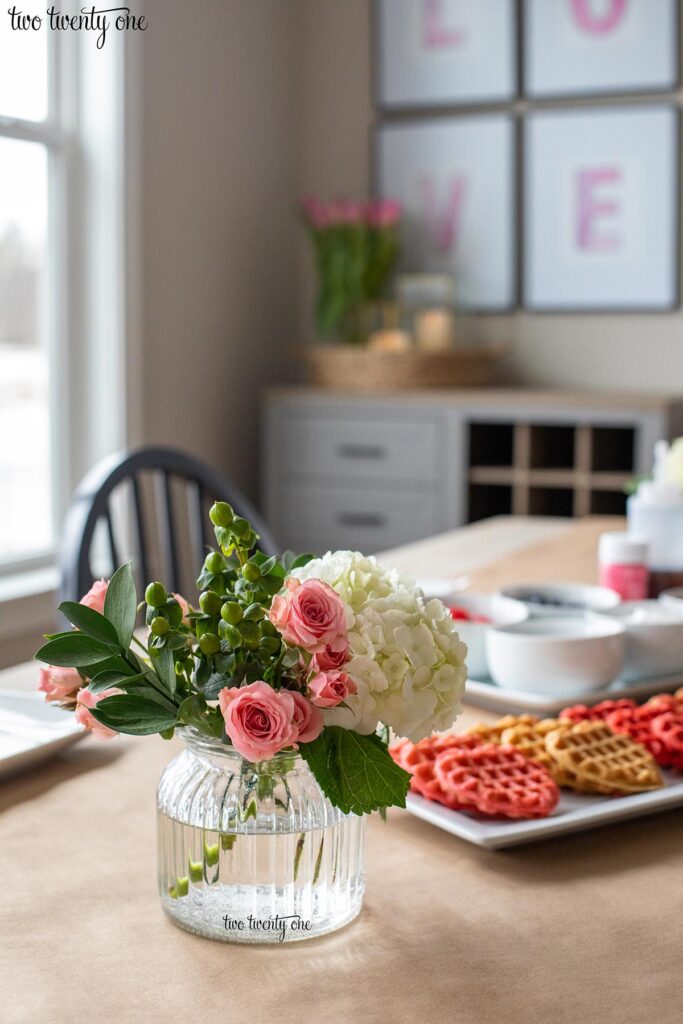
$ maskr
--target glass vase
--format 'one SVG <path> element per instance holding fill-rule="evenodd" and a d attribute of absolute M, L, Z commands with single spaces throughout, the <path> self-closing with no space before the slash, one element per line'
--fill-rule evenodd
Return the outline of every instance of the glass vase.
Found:
<path fill-rule="evenodd" d="M 160 896 L 164 910 L 178 926 L 203 936 L 229 942 L 256 943 L 286 942 L 316 937 L 337 929 L 354 919 L 361 909 L 364 890 L 364 817 L 342 813 L 327 800 L 305 761 L 295 752 L 284 752 L 256 765 L 245 760 L 231 747 L 186 728 L 178 731 L 188 746 L 165 768 L 158 787 L 158 848 Z"/>

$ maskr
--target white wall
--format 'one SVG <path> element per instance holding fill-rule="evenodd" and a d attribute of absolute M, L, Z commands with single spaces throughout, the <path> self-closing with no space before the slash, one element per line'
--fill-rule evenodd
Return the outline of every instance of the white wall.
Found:
<path fill-rule="evenodd" d="M 533 315 L 522 312 L 506 315 L 477 316 L 469 324 L 474 335 L 483 339 L 512 341 L 514 350 L 504 369 L 507 380 L 532 384 L 673 392 L 683 391 L 683 311 L 658 315 Z M 302 190 L 329 196 L 345 194 L 364 195 L 369 187 L 368 138 L 374 116 L 370 96 L 371 69 L 369 0 L 304 0 L 301 71 L 299 180 Z M 299 333 L 311 339 L 311 304 L 314 287 L 310 256 L 302 240 L 300 244 L 301 294 L 299 309 Z"/>
<path fill-rule="evenodd" d="M 253 492 L 257 474 L 259 394 L 263 383 L 278 380 L 289 372 L 286 354 L 296 327 L 296 269 L 291 256 L 298 227 L 295 216 L 295 56 L 301 43 L 298 3 L 279 0 L 145 0 L 149 29 L 132 41 L 135 72 L 129 103 L 138 125 L 140 284 L 139 357 L 142 409 L 135 428 L 136 440 L 180 445 L 229 473 L 239 485 Z"/>

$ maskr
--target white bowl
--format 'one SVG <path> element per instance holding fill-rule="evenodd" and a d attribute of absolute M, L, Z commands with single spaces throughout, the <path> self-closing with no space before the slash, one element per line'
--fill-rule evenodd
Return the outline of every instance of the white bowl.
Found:
<path fill-rule="evenodd" d="M 461 608 L 471 614 L 486 617 L 491 622 L 485 623 L 456 619 L 456 627 L 461 639 L 467 644 L 468 650 L 467 659 L 468 675 L 475 680 L 486 680 L 490 675 L 486 652 L 486 635 L 492 627 L 510 625 L 524 621 L 529 617 L 526 606 L 520 602 L 494 594 L 469 593 L 455 592 L 441 599 L 450 607 Z"/>
<path fill-rule="evenodd" d="M 659 601 L 668 606 L 680 609 L 683 615 L 683 587 L 677 587 L 668 589 L 659 594 Z"/>
<path fill-rule="evenodd" d="M 623 625 L 614 618 L 589 614 L 576 614 L 567 616 L 548 616 L 528 619 L 516 625 L 490 628 L 486 636 L 488 664 L 494 681 L 502 688 L 554 695 L 578 696 L 607 685 L 618 677 L 623 665 L 625 632 Z"/>
<path fill-rule="evenodd" d="M 683 670 L 683 601 L 672 598 L 668 600 L 649 600 L 625 602 L 609 613 L 609 617 L 621 623 L 625 629 L 625 658 L 621 678 L 628 682 L 659 676 L 672 675 Z"/>
<path fill-rule="evenodd" d="M 578 583 L 539 584 L 527 583 L 508 586 L 500 589 L 500 595 L 524 602 L 532 616 L 551 615 L 564 615 L 583 612 L 607 612 L 619 605 L 621 600 L 620 596 L 616 591 L 603 587 Z"/>

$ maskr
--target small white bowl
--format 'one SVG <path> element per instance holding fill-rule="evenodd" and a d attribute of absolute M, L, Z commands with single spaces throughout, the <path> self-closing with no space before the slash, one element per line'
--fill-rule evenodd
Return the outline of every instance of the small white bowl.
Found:
<path fill-rule="evenodd" d="M 659 594 L 658 600 L 667 606 L 679 609 L 683 615 L 683 587 L 677 587 L 668 589 Z"/>
<path fill-rule="evenodd" d="M 625 627 L 625 658 L 621 679 L 628 682 L 659 676 L 672 675 L 683 670 L 683 601 L 673 598 L 669 600 L 649 600 L 625 602 L 610 612 L 608 617 L 620 622 Z"/>
<path fill-rule="evenodd" d="M 608 612 L 620 604 L 621 598 L 616 591 L 603 587 L 578 583 L 538 584 L 528 583 L 508 586 L 500 589 L 500 595 L 524 602 L 532 616 L 551 615 L 564 615 L 585 612 Z"/>
<path fill-rule="evenodd" d="M 522 622 L 528 618 L 528 611 L 523 603 L 495 594 L 469 593 L 455 592 L 442 598 L 447 606 L 454 608 L 461 608 L 470 614 L 487 618 L 490 622 L 476 622 L 459 619 L 455 620 L 458 633 L 468 647 L 467 664 L 469 677 L 476 680 L 487 680 L 490 676 L 486 652 L 486 635 L 493 626 L 504 626 Z"/>
<path fill-rule="evenodd" d="M 531 618 L 517 625 L 489 629 L 486 638 L 488 663 L 493 679 L 501 688 L 553 695 L 578 696 L 607 685 L 618 677 L 623 666 L 625 633 L 623 625 L 611 617 L 589 614 L 563 616 L 550 616 Z"/>

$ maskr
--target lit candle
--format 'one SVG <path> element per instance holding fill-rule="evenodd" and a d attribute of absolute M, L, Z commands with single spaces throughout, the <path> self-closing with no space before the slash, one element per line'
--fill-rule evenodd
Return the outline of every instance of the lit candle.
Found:
<path fill-rule="evenodd" d="M 425 350 L 441 351 L 451 348 L 454 342 L 454 318 L 452 310 L 441 308 L 423 310 L 415 314 L 415 334 L 418 348 Z"/>

